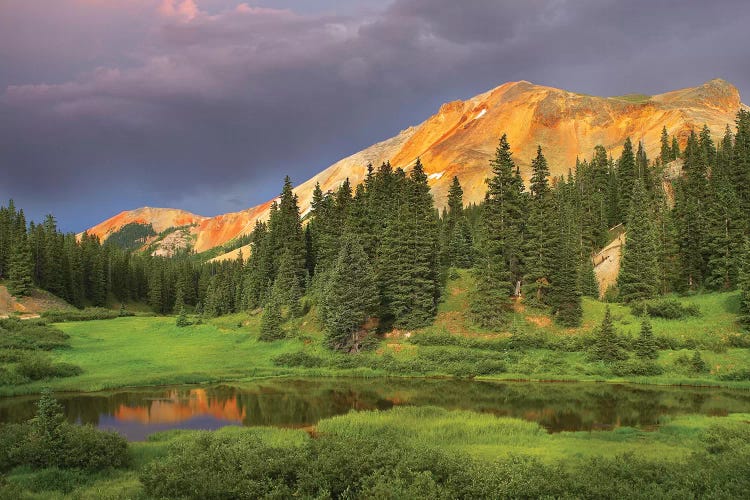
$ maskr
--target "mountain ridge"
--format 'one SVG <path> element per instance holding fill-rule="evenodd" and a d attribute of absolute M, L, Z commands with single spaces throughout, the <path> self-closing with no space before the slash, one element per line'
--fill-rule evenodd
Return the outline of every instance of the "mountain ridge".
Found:
<path fill-rule="evenodd" d="M 642 142 L 650 159 L 658 155 L 660 134 L 663 126 L 684 145 L 691 131 L 708 124 L 715 139 L 720 138 L 726 126 L 734 124 L 735 115 L 740 108 L 748 109 L 741 101 L 738 89 L 723 79 L 713 79 L 701 85 L 650 96 L 635 94 L 607 97 L 592 96 L 536 84 L 524 80 L 506 83 L 465 100 L 447 102 L 434 114 L 419 124 L 406 128 L 396 135 L 343 158 L 296 187 L 302 214 L 308 211 L 315 184 L 319 182 L 324 191 L 335 190 L 347 177 L 354 187 L 365 179 L 369 162 L 376 166 L 385 161 L 407 170 L 419 156 L 422 160 L 438 207 L 444 206 L 449 185 L 454 175 L 458 176 L 464 189 L 464 200 L 468 203 L 482 201 L 485 190 L 484 179 L 490 174 L 489 161 L 501 135 L 506 132 L 523 177 L 528 181 L 531 160 L 538 144 L 542 145 L 553 175 L 564 175 L 575 166 L 576 157 L 588 157 L 598 143 L 616 157 L 626 137 Z M 236 212 L 207 217 L 176 209 L 156 209 L 148 207 L 123 212 L 88 230 L 103 239 L 127 222 L 142 222 L 146 208 L 160 224 L 173 220 L 191 221 L 195 252 L 203 252 L 252 231 L 256 220 L 266 218 L 273 199 L 264 203 Z"/>

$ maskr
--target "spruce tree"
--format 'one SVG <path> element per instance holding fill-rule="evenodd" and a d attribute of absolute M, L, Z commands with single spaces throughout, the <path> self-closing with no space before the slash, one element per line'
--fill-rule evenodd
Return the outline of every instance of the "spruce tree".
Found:
<path fill-rule="evenodd" d="M 259 340 L 264 341 L 272 341 L 282 339 L 287 335 L 282 327 L 283 319 L 282 317 L 281 306 L 277 298 L 272 294 L 263 309 L 261 320 Z"/>
<path fill-rule="evenodd" d="M 13 245 L 10 261 L 9 278 L 9 290 L 13 295 L 20 296 L 25 296 L 30 294 L 33 288 L 32 270 L 33 266 L 32 253 L 29 244 L 28 238 L 25 232 L 20 232 L 17 235 Z"/>
<path fill-rule="evenodd" d="M 613 362 L 627 359 L 628 355 L 623 345 L 623 340 L 615 329 L 611 315 L 610 307 L 607 306 L 602 323 L 599 328 L 595 329 L 594 342 L 589 351 L 590 357 L 594 360 L 608 362 Z"/>
<path fill-rule="evenodd" d="M 522 191 L 517 184 L 516 168 L 505 133 L 501 139 L 494 158 L 490 162 L 493 174 L 489 181 L 482 216 L 479 253 L 475 268 L 477 283 L 470 297 L 470 309 L 473 319 L 481 326 L 487 328 L 498 328 L 505 324 L 511 307 L 510 298 L 515 280 L 514 268 L 518 268 L 522 249 L 521 222 L 523 215 Z"/>
<path fill-rule="evenodd" d="M 443 257 L 442 262 L 445 267 L 469 268 L 472 261 L 472 241 L 470 228 L 464 214 L 463 199 L 463 192 L 458 177 L 454 177 L 448 195 L 448 209 L 442 221 L 442 251 Z"/>
<path fill-rule="evenodd" d="M 671 155 L 671 160 L 673 161 L 678 159 L 681 155 L 680 146 L 679 148 L 679 143 L 676 137 L 672 136 Z"/>
<path fill-rule="evenodd" d="M 661 143 L 660 155 L 660 159 L 662 164 L 666 164 L 673 160 L 672 153 L 670 145 L 669 138 L 667 131 L 666 126 L 664 126 L 661 133 L 660 143 Z"/>
<path fill-rule="evenodd" d="M 378 291 L 374 274 L 367 255 L 362 247 L 353 235 L 345 235 L 341 242 L 341 249 L 335 266 L 330 276 L 323 303 L 326 340 L 329 347 L 339 350 L 359 350 L 356 335 L 370 316 L 376 313 L 379 303 Z"/>
<path fill-rule="evenodd" d="M 683 156 L 684 160 L 684 176 L 675 182 L 674 196 L 675 200 L 674 211 L 678 243 L 680 250 L 680 268 L 682 276 L 680 282 L 680 289 L 696 289 L 702 285 L 707 273 L 708 247 L 706 243 L 709 231 L 708 222 L 708 215 L 709 195 L 708 182 L 706 176 L 708 167 L 697 136 L 692 132 L 688 139 Z"/>
<path fill-rule="evenodd" d="M 658 251 L 652 213 L 649 206 L 649 198 L 640 179 L 636 179 L 628 216 L 626 240 L 622 252 L 620 271 L 617 280 L 620 296 L 625 302 L 652 298 L 658 294 L 658 280 L 659 276 Z"/>
<path fill-rule="evenodd" d="M 581 294 L 591 298 L 598 299 L 600 295 L 599 284 L 595 272 L 591 256 L 584 254 L 581 258 L 579 269 L 579 283 L 578 287 Z"/>
<path fill-rule="evenodd" d="M 653 360 L 658 359 L 659 355 L 658 345 L 654 336 L 650 322 L 646 318 L 641 324 L 639 335 L 634 342 L 633 348 L 637 357 L 646 360 Z"/>
<path fill-rule="evenodd" d="M 556 251 L 554 231 L 553 201 L 548 179 L 550 171 L 540 145 L 537 150 L 537 155 L 532 162 L 532 174 L 530 186 L 529 214 L 527 224 L 525 244 L 525 257 L 524 294 L 527 300 L 541 304 L 546 304 L 551 272 Z"/>
<path fill-rule="evenodd" d="M 750 331 L 750 238 L 745 243 L 743 251 L 741 255 L 740 270 L 740 276 L 738 286 L 740 293 L 739 322 L 745 329 Z"/>
<path fill-rule="evenodd" d="M 580 326 L 582 318 L 581 294 L 578 287 L 579 249 L 576 227 L 570 208 L 561 200 L 558 207 L 558 214 L 556 218 L 557 238 L 556 252 L 550 276 L 551 280 L 549 300 L 555 320 L 559 324 L 566 327 L 575 327 Z"/>
<path fill-rule="evenodd" d="M 298 280 L 297 270 L 295 260 L 288 250 L 281 257 L 279 265 L 279 269 L 273 287 L 273 293 L 280 306 L 287 306 L 288 317 L 297 317 L 300 313 L 300 299 L 302 298 L 303 292 Z"/>
<path fill-rule="evenodd" d="M 411 171 L 408 179 L 402 179 L 403 189 L 399 196 L 399 207 L 389 218 L 384 234 L 378 258 L 379 275 L 378 279 L 381 289 L 385 315 L 392 317 L 395 325 L 400 328 L 418 328 L 430 323 L 436 313 L 440 289 L 438 258 L 437 216 L 427 182 L 427 178 L 419 158 Z M 396 172 L 399 177 L 404 174 Z"/>
<path fill-rule="evenodd" d="M 190 325 L 187 315 L 185 304 L 181 302 L 178 302 L 175 307 L 178 312 L 178 315 L 176 319 L 176 326 L 182 328 Z"/>
<path fill-rule="evenodd" d="M 632 143 L 629 136 L 624 143 L 622 152 L 617 164 L 617 177 L 619 186 L 620 200 L 620 214 L 627 214 L 630 207 L 634 187 L 637 176 L 637 168 Z"/>

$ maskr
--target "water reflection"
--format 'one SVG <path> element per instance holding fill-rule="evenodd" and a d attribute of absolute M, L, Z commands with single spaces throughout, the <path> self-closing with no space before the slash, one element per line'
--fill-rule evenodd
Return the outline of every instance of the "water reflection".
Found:
<path fill-rule="evenodd" d="M 57 395 L 70 421 L 119 431 L 131 440 L 141 440 L 153 432 L 171 429 L 216 429 L 226 425 L 302 427 L 312 425 L 321 419 L 353 410 L 385 410 L 397 405 L 434 405 L 452 409 L 463 409 L 521 418 L 539 423 L 551 432 L 608 429 L 623 426 L 650 428 L 659 424 L 665 416 L 689 414 L 725 415 L 729 412 L 750 412 L 750 392 L 724 389 L 687 389 L 621 385 L 572 383 L 558 384 L 528 383 L 500 383 L 452 380 L 375 379 L 323 379 L 319 380 L 276 380 L 240 386 L 183 387 L 69 395 Z M 0 399 L 0 422 L 17 422 L 26 420 L 34 414 L 35 397 Z"/>

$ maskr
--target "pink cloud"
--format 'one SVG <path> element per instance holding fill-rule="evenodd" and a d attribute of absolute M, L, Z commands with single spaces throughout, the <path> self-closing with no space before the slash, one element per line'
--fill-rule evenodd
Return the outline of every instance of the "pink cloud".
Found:
<path fill-rule="evenodd" d="M 178 18 L 184 21 L 192 21 L 200 12 L 200 11 L 194 0 L 163 0 L 159 7 L 159 13 L 165 17 Z"/>

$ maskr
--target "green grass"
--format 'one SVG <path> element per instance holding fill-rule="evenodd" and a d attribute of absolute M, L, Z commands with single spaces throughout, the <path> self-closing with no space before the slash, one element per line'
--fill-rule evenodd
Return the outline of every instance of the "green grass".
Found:
<path fill-rule="evenodd" d="M 549 434 L 536 423 L 467 411 L 450 411 L 435 407 L 398 407 L 387 411 L 358 412 L 326 419 L 317 424 L 319 434 L 329 433 L 346 437 L 376 439 L 380 436 L 387 436 L 419 446 L 431 446 L 468 453 L 479 458 L 491 459 L 520 454 L 534 456 L 550 463 L 565 459 L 579 459 L 597 456 L 609 456 L 630 452 L 647 455 L 653 459 L 675 460 L 700 449 L 700 434 L 711 425 L 720 422 L 719 418 L 694 415 L 676 418 L 653 432 L 624 427 L 607 432 L 566 432 Z M 749 414 L 733 414 L 729 420 L 746 421 Z"/>
<path fill-rule="evenodd" d="M 473 278 L 468 271 L 459 271 L 456 278 L 448 282 L 435 322 L 427 328 L 406 332 L 383 339 L 375 350 L 355 356 L 335 354 L 324 347 L 322 328 L 313 308 L 308 314 L 287 324 L 289 339 L 268 343 L 257 341 L 261 315 L 242 313 L 212 319 L 201 325 L 177 329 L 174 317 L 132 317 L 109 320 L 58 324 L 59 328 L 70 335 L 71 348 L 53 351 L 55 361 L 76 364 L 85 371 L 79 376 L 0 388 L 0 395 L 37 393 L 46 385 L 58 391 L 92 391 L 121 387 L 250 380 L 270 376 L 318 377 L 339 375 L 363 377 L 455 375 L 507 379 L 539 380 L 628 381 L 640 383 L 682 385 L 705 385 L 750 388 L 750 381 L 723 381 L 721 375 L 750 369 L 748 349 L 729 346 L 730 335 L 742 335 L 737 324 L 738 296 L 737 292 L 704 294 L 676 298 L 682 302 L 697 306 L 702 315 L 679 320 L 651 319 L 655 335 L 674 340 L 681 350 L 662 350 L 657 362 L 665 371 L 659 376 L 615 376 L 610 366 L 588 360 L 586 353 L 542 348 L 499 350 L 490 344 L 508 339 L 513 329 L 519 338 L 541 337 L 557 342 L 571 342 L 589 335 L 600 323 L 608 304 L 588 298 L 583 299 L 583 322 L 581 328 L 569 329 L 554 325 L 546 311 L 523 305 L 517 307 L 509 327 L 501 331 L 484 330 L 472 324 L 465 315 L 468 305 L 468 292 L 473 286 Z M 615 325 L 621 335 L 637 336 L 641 320 L 622 304 L 610 304 Z M 471 339 L 473 347 L 416 345 L 424 335 L 440 335 Z M 691 355 L 697 348 L 711 370 L 707 373 L 691 373 L 674 362 L 681 355 Z M 319 361 L 313 368 L 279 365 L 273 361 L 278 355 L 303 352 Z M 505 370 L 474 370 L 482 360 L 487 364 L 500 360 Z"/>
<path fill-rule="evenodd" d="M 355 412 L 319 421 L 313 438 L 304 431 L 291 429 L 226 427 L 214 432 L 213 436 L 239 440 L 251 436 L 257 437 L 266 445 L 281 449 L 293 450 L 310 443 L 311 439 L 339 438 L 353 443 L 374 442 L 391 442 L 414 449 L 436 449 L 453 456 L 466 456 L 487 464 L 520 456 L 531 456 L 548 465 L 559 465 L 574 474 L 595 460 L 630 454 L 645 458 L 654 463 L 676 466 L 706 448 L 706 437 L 713 433 L 736 432 L 748 423 L 750 414 L 733 414 L 727 417 L 689 416 L 676 418 L 649 432 L 631 428 L 621 428 L 608 432 L 574 432 L 548 434 L 536 424 L 521 420 L 465 411 L 451 411 L 434 407 L 399 407 L 386 411 Z M 131 443 L 132 465 L 126 470 L 112 470 L 85 476 L 71 471 L 16 469 L 7 475 L 7 481 L 22 498 L 146 498 L 138 476 L 143 468 L 164 458 L 204 433 L 200 431 L 168 431 L 152 435 L 147 442 Z"/>

